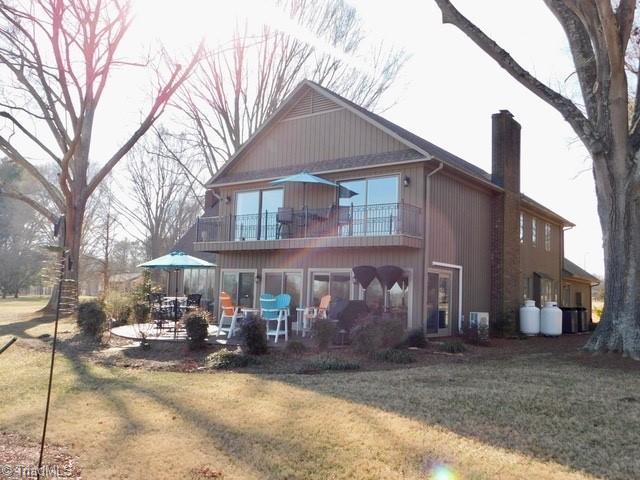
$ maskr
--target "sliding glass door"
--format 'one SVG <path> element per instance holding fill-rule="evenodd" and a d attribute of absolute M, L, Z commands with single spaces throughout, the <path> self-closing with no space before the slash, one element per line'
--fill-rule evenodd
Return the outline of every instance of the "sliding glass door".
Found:
<path fill-rule="evenodd" d="M 324 272 L 326 271 L 313 271 L 311 277 L 310 306 L 318 306 L 322 297 L 326 295 L 330 295 L 332 300 L 351 300 L 351 275 L 350 271 Z"/>
<path fill-rule="evenodd" d="M 399 179 L 397 175 L 386 176 L 344 181 L 338 183 L 356 193 L 350 198 L 339 198 L 339 204 L 343 209 L 350 208 L 349 221 L 340 226 L 340 234 L 344 236 L 378 235 L 394 233 L 398 215 Z"/>
<path fill-rule="evenodd" d="M 235 305 L 249 308 L 254 306 L 255 272 L 251 271 L 223 271 L 221 275 L 221 291 L 228 293 L 231 297 Z"/>
<path fill-rule="evenodd" d="M 290 310 L 291 316 L 295 316 L 297 308 L 301 305 L 302 295 L 302 271 L 271 271 L 265 270 L 263 273 L 263 293 L 267 293 L 275 295 L 285 293 L 291 295 L 291 305 Z"/>
<path fill-rule="evenodd" d="M 282 188 L 276 189 L 261 190 L 238 192 L 236 195 L 235 221 L 234 238 L 237 241 L 250 240 L 267 240 L 276 238 L 276 215 L 279 208 L 283 207 L 284 192 Z"/>

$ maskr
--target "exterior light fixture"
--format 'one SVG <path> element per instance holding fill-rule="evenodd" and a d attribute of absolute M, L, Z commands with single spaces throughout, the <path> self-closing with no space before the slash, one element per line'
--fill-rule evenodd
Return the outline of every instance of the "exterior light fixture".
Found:
<path fill-rule="evenodd" d="M 403 181 L 403 183 L 404 187 L 408 187 L 410 185 L 411 181 L 410 177 L 408 176 L 404 176 Z"/>

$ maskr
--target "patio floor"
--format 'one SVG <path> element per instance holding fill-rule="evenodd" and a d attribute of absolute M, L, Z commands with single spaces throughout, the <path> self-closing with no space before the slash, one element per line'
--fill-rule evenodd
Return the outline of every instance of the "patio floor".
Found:
<path fill-rule="evenodd" d="M 145 334 L 147 340 L 151 342 L 187 342 L 186 331 L 180 328 L 174 336 L 173 326 L 159 330 L 152 324 L 128 324 L 112 328 L 111 333 L 118 337 L 131 340 L 139 341 L 141 337 L 141 332 Z M 213 325 L 209 325 L 207 342 L 211 344 L 230 345 L 238 345 L 243 342 L 237 334 L 231 339 L 226 339 L 226 334 L 217 338 L 217 326 Z M 303 338 L 294 332 L 289 332 L 289 340 L 293 339 L 306 342 L 311 340 L 309 335 Z M 270 338 L 267 345 L 276 347 L 286 345 L 284 337 L 280 337 L 277 344 Z"/>

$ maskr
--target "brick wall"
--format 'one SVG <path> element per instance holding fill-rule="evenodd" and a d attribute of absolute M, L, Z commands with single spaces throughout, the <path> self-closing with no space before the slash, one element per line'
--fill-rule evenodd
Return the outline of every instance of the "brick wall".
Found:
<path fill-rule="evenodd" d="M 491 289 L 491 317 L 498 328 L 508 330 L 517 328 L 517 315 L 521 300 L 520 244 L 519 238 L 520 192 L 520 124 L 514 120 L 513 115 L 506 109 L 492 116 L 492 181 L 505 189 L 504 193 L 498 194 L 493 198 L 492 219 L 493 223 L 491 257 L 492 268 Z"/>

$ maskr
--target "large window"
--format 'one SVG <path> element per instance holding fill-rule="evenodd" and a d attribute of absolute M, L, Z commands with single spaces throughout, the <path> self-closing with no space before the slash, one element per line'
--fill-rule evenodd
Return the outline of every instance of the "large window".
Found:
<path fill-rule="evenodd" d="M 246 307 L 254 307 L 255 272 L 251 271 L 238 271 L 230 270 L 222 272 L 221 279 L 221 291 L 228 293 L 231 297 L 235 305 Z"/>
<path fill-rule="evenodd" d="M 277 225 L 276 218 L 278 208 L 283 207 L 284 190 L 280 189 L 261 190 L 238 192 L 236 195 L 236 204 L 235 211 L 236 215 L 234 240 L 238 241 L 243 240 L 254 240 L 258 239 L 265 240 L 276 238 L 276 229 Z"/>
<path fill-rule="evenodd" d="M 312 272 L 311 277 L 311 306 L 318 306 L 322 297 L 329 294 L 332 298 L 332 301 L 338 299 L 347 300 L 351 300 L 351 275 L 349 271 L 343 272 Z"/>
<path fill-rule="evenodd" d="M 547 223 L 545 223 L 544 230 L 544 234 L 545 250 L 549 252 L 551 251 L 551 225 Z"/>
<path fill-rule="evenodd" d="M 342 235 L 376 235 L 393 233 L 398 219 L 399 178 L 396 174 L 392 176 L 377 177 L 337 182 L 357 194 L 349 198 L 339 198 L 339 207 L 351 209 L 348 216 L 348 221 L 343 222 L 340 231 Z"/>

